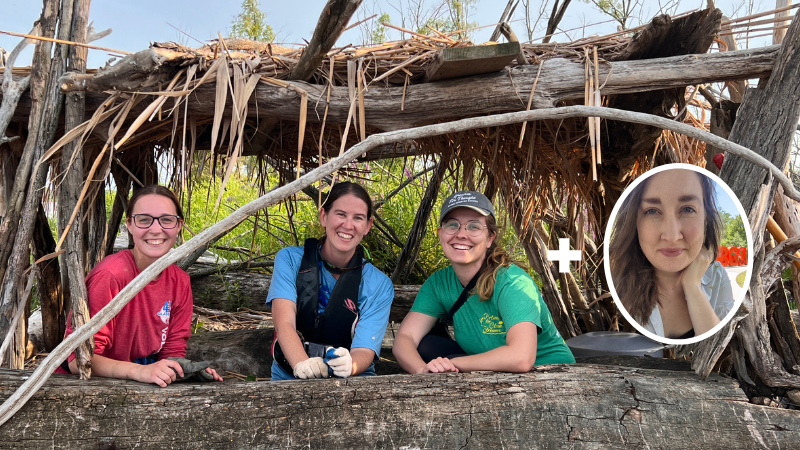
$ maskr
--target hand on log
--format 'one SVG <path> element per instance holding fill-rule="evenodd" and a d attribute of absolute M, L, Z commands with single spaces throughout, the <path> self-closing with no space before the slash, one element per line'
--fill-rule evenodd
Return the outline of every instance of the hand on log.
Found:
<path fill-rule="evenodd" d="M 431 360 L 424 368 L 420 373 L 432 373 L 459 372 L 458 368 L 447 358 L 439 357 L 438 358 Z"/>
<path fill-rule="evenodd" d="M 131 378 L 137 381 L 145 383 L 154 383 L 161 387 L 165 387 L 178 379 L 178 377 L 184 377 L 184 372 L 181 364 L 176 361 L 165 359 L 151 364 L 141 365 L 131 372 Z"/>

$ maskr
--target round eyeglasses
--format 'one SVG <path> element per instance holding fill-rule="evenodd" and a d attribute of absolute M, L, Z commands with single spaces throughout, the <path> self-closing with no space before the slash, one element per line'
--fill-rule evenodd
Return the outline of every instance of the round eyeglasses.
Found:
<path fill-rule="evenodd" d="M 447 219 L 442 223 L 441 228 L 446 235 L 455 235 L 461 229 L 462 225 L 457 219 Z M 463 225 L 466 231 L 470 236 L 475 237 L 479 236 L 487 226 L 477 221 L 470 221 Z"/>
<path fill-rule="evenodd" d="M 131 217 L 135 226 L 144 229 L 151 227 L 154 221 L 158 221 L 162 229 L 173 229 L 179 224 L 180 218 L 175 215 L 163 215 L 159 217 L 154 217 L 147 214 L 136 214 Z"/>

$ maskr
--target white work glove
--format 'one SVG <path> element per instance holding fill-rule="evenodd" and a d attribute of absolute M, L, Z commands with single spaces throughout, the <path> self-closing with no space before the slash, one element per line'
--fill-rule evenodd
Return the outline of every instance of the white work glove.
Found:
<path fill-rule="evenodd" d="M 293 372 L 295 378 L 303 379 L 316 378 L 323 378 L 328 377 L 328 367 L 321 357 L 313 357 L 302 361 L 295 366 Z"/>
<path fill-rule="evenodd" d="M 345 348 L 341 347 L 335 349 L 334 354 L 339 357 L 328 360 L 328 366 L 332 369 L 335 376 L 343 378 L 349 377 L 352 373 L 352 358 L 349 351 Z"/>

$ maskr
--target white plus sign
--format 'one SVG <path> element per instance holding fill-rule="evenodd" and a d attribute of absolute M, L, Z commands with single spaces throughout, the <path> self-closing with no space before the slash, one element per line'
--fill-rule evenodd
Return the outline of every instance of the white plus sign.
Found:
<path fill-rule="evenodd" d="M 557 260 L 559 264 L 559 273 L 565 273 L 569 272 L 569 267 L 570 261 L 580 261 L 582 257 L 580 250 L 569 250 L 570 246 L 568 238 L 559 238 L 559 250 L 548 250 L 547 255 L 547 259 L 550 261 Z"/>

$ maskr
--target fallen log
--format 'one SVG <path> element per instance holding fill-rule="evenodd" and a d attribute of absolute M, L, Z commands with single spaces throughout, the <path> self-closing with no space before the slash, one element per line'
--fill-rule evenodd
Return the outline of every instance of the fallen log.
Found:
<path fill-rule="evenodd" d="M 250 272 L 228 272 L 223 274 L 214 274 L 192 279 L 191 282 L 195 305 L 213 309 L 233 311 L 240 307 L 244 307 L 259 311 L 271 311 L 266 302 L 271 278 L 269 274 Z M 395 285 L 395 297 L 393 301 L 390 316 L 390 321 L 400 322 L 410 309 L 419 290 L 419 285 Z"/>
<path fill-rule="evenodd" d="M 399 375 L 350 379 L 240 383 L 175 384 L 162 388 L 123 380 L 97 379 L 82 381 L 70 376 L 54 376 L 21 410 L 0 429 L 0 448 L 28 449 L 51 448 L 216 448 L 499 448 L 625 448 L 718 449 L 793 448 L 800 438 L 800 412 L 750 404 L 732 379 L 712 375 L 706 383 L 690 372 L 581 364 L 548 366 L 523 374 L 486 373 L 435 375 Z M 0 370 L 0 398 L 6 398 L 30 372 Z"/>
<path fill-rule="evenodd" d="M 384 129 L 398 129 L 435 121 L 525 109 L 525 104 L 519 99 L 527 96 L 539 70 L 537 63 L 492 74 L 411 86 L 407 88 L 403 111 L 399 110 L 404 87 L 372 86 L 365 94 L 366 125 Z M 727 52 L 630 61 L 616 61 L 601 65 L 599 75 L 604 84 L 603 95 L 625 94 L 712 82 L 764 77 L 771 73 L 779 46 Z M 559 58 L 546 61 L 541 69 L 532 108 L 547 108 L 566 100 L 581 100 L 584 95 L 584 65 Z M 299 91 L 260 83 L 254 92 L 248 112 L 249 117 L 272 117 L 296 120 L 300 113 Z M 190 114 L 212 117 L 215 107 L 216 85 L 210 81 L 195 89 L 188 107 Z M 307 119 L 311 122 L 321 122 L 325 110 L 326 87 L 298 81 L 286 81 L 291 85 L 309 93 L 309 109 Z M 332 89 L 327 121 L 328 125 L 345 124 L 350 106 L 349 93 L 347 86 L 337 86 Z M 99 85 L 87 91 L 87 110 L 94 110 L 109 97 L 104 91 L 112 87 Z M 24 118 L 30 109 L 30 100 L 27 93 L 22 96 L 14 114 L 14 121 Z M 130 114 L 134 117 L 139 112 L 135 107 Z M 157 50 L 149 49 L 142 52 L 152 53 Z M 432 103 L 442 107 L 429 108 Z"/>

